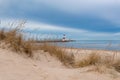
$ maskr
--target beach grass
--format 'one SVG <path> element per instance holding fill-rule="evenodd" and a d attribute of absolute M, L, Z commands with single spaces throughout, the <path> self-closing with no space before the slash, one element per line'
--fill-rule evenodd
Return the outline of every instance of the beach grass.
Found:
<path fill-rule="evenodd" d="M 87 54 L 85 58 L 81 60 L 76 63 L 76 67 L 83 67 L 91 65 L 95 65 L 99 63 L 101 59 L 101 57 L 96 53 L 94 52 L 90 54 L 87 56 Z"/>
<path fill-rule="evenodd" d="M 29 56 L 32 57 L 33 46 L 32 45 L 32 40 L 28 40 L 26 41 L 23 37 L 22 30 L 22 26 L 20 26 L 22 24 L 18 25 L 19 27 L 16 27 L 12 29 L 6 31 L 5 29 L 1 29 L 0 32 L 0 40 L 7 45 L 8 45 L 8 47 L 14 51 L 19 52 L 23 52 Z"/>
<path fill-rule="evenodd" d="M 115 55 L 111 56 L 109 59 L 105 58 L 103 60 L 99 54 L 101 53 L 98 54 L 98 52 L 91 52 L 91 54 L 87 55 L 81 60 L 76 62 L 75 59 L 75 55 L 73 54 L 68 54 L 70 55 L 67 54 L 65 49 L 62 48 L 55 45 L 52 45 L 46 42 L 41 45 L 34 45 L 35 42 L 37 42 L 33 39 L 29 39 L 25 40 L 23 37 L 24 33 L 23 35 L 22 30 L 23 27 L 19 25 L 19 27 L 16 27 L 12 29 L 6 31 L 5 29 L 0 29 L 0 41 L 1 41 L 7 45 L 8 45 L 8 47 L 14 51 L 18 52 L 19 53 L 24 53 L 29 57 L 33 57 L 34 51 L 35 50 L 44 50 L 44 52 L 48 52 L 50 55 L 55 57 L 59 60 L 66 66 L 71 66 L 73 68 L 77 68 L 89 66 L 93 65 L 96 66 L 95 70 L 99 72 L 100 72 L 104 71 L 105 67 L 109 68 L 113 67 L 116 71 L 120 72 L 120 58 L 119 60 L 115 60 Z"/>
<path fill-rule="evenodd" d="M 59 47 L 55 45 L 51 45 L 48 43 L 44 43 L 41 47 L 41 49 L 45 51 L 45 52 L 49 52 L 51 56 L 55 56 L 56 57 L 62 62 L 66 65 L 71 65 L 72 66 L 74 62 L 74 55 L 67 55 L 64 49 Z"/>
<path fill-rule="evenodd" d="M 116 60 L 112 65 L 115 69 L 116 71 L 120 72 L 120 59 L 118 60 Z"/>

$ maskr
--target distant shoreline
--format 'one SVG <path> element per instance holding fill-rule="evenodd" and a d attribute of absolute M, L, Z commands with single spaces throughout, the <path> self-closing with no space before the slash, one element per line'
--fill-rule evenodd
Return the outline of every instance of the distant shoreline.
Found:
<path fill-rule="evenodd" d="M 45 40 L 41 41 L 43 40 L 39 41 L 36 41 L 36 43 L 41 43 L 50 42 L 48 43 L 53 42 L 75 42 L 77 40 L 63 40 L 59 39 L 61 40 Z"/>

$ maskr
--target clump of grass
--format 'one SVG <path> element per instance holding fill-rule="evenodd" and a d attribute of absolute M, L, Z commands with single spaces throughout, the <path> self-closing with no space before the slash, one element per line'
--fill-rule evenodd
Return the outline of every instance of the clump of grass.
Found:
<path fill-rule="evenodd" d="M 22 45 L 24 53 L 26 53 L 29 57 L 33 57 L 32 53 L 33 54 L 34 47 L 33 49 L 32 41 L 30 40 L 25 42 L 24 43 L 23 45 Z"/>
<path fill-rule="evenodd" d="M 75 67 L 76 68 L 90 66 L 94 66 L 94 67 L 93 71 L 97 71 L 98 72 L 103 73 L 108 69 L 114 69 L 118 72 L 120 72 L 120 59 L 116 59 L 115 56 L 115 54 L 107 56 L 108 57 L 104 57 L 104 55 L 98 55 L 101 53 L 97 54 L 97 52 L 94 52 L 90 54 L 87 56 L 86 54 L 85 58 L 82 59 L 82 60 L 75 62 L 74 68 Z"/>
<path fill-rule="evenodd" d="M 120 59 L 116 60 L 112 65 L 114 67 L 116 71 L 120 72 Z"/>
<path fill-rule="evenodd" d="M 96 64 L 94 67 L 93 71 L 101 73 L 105 73 L 107 70 L 107 69 L 106 65 L 100 64 Z"/>
<path fill-rule="evenodd" d="M 90 54 L 88 55 L 90 56 L 87 56 L 83 59 L 79 61 L 76 63 L 76 67 L 83 67 L 87 66 L 94 65 L 98 64 L 100 62 L 101 58 L 97 53 L 92 53 Z"/>
<path fill-rule="evenodd" d="M 5 41 L 5 44 L 8 44 L 11 49 L 17 52 L 23 53 L 21 52 L 23 52 L 29 56 L 31 57 L 32 56 L 33 48 L 31 44 L 33 44 L 31 42 L 33 41 L 29 40 L 25 40 L 23 37 L 22 31 L 24 23 L 25 22 L 21 22 L 18 26 L 12 29 L 10 29 L 6 31 L 5 29 L 1 29 L 0 32 L 0 41 L 1 39 L 4 43 Z"/>
<path fill-rule="evenodd" d="M 67 55 L 65 51 L 66 50 L 64 50 L 57 46 L 48 44 L 49 43 L 44 43 L 41 47 L 41 49 L 45 51 L 45 52 L 49 52 L 51 56 L 55 56 L 62 62 L 66 65 L 70 65 L 73 66 L 74 62 L 74 55 Z"/>

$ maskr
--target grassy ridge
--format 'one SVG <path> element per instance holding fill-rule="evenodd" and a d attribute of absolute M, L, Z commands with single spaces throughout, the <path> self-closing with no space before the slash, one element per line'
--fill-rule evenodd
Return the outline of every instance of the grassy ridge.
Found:
<path fill-rule="evenodd" d="M 67 55 L 64 49 L 61 49 L 60 47 L 53 45 L 47 44 L 49 43 L 44 43 L 41 47 L 41 49 L 45 51 L 45 52 L 49 52 L 51 56 L 52 55 L 56 57 L 62 62 L 66 65 L 70 65 L 73 66 L 74 62 L 74 55 Z"/>

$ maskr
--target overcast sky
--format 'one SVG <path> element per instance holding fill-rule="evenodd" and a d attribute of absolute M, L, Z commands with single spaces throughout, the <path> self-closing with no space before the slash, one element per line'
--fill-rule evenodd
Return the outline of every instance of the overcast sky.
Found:
<path fill-rule="evenodd" d="M 120 39 L 120 0 L 0 0 L 0 18 L 2 22 L 2 26 L 3 25 L 8 22 L 19 20 L 24 19 L 22 20 L 27 20 L 26 27 L 26 29 L 33 32 L 34 33 L 48 33 L 61 35 L 65 33 L 66 34 L 71 38 L 74 39 L 91 39 L 89 40 L 95 39 L 93 40 L 100 39 L 104 40 L 108 39 L 112 39 L 116 40 Z"/>

